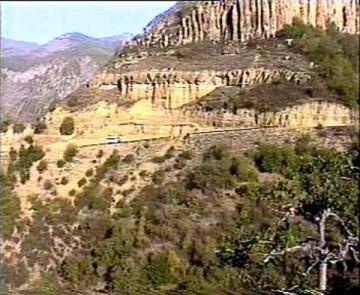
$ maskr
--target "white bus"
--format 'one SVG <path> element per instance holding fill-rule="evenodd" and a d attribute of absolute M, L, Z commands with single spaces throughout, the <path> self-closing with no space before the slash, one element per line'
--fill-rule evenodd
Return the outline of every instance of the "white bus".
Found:
<path fill-rule="evenodd" d="M 121 142 L 121 140 L 119 136 L 107 136 L 106 139 L 106 144 L 117 144 Z"/>

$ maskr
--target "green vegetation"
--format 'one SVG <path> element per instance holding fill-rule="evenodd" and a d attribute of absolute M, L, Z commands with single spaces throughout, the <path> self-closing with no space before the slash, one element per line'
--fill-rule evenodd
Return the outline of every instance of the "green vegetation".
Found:
<path fill-rule="evenodd" d="M 340 33 L 334 25 L 326 32 L 311 27 L 302 23 L 301 21 L 294 19 L 293 25 L 285 27 L 284 32 L 285 37 L 295 39 L 295 47 L 301 52 L 307 55 L 309 58 L 320 66 L 320 76 L 325 79 L 329 89 L 334 91 L 345 99 L 343 100 L 348 106 L 353 107 L 359 104 L 359 39 L 357 35 L 351 35 Z"/>
<path fill-rule="evenodd" d="M 57 167 L 59 168 L 63 168 L 66 164 L 66 162 L 62 159 L 61 159 L 57 161 Z"/>
<path fill-rule="evenodd" d="M 41 121 L 37 122 L 35 125 L 31 126 L 34 128 L 34 133 L 37 134 L 42 134 L 47 127 L 45 123 L 46 122 Z"/>
<path fill-rule="evenodd" d="M 2 235 L 5 239 L 9 239 L 14 229 L 16 224 L 16 220 L 19 216 L 20 210 L 20 201 L 17 197 L 12 194 L 12 184 L 10 180 L 6 178 L 5 174 L 0 173 L 0 216 L 2 217 L 1 226 L 1 231 Z"/>
<path fill-rule="evenodd" d="M 26 142 L 29 144 L 33 144 L 34 142 L 33 138 L 31 138 L 33 137 L 29 135 L 25 137 L 24 140 Z"/>
<path fill-rule="evenodd" d="M 21 123 L 16 123 L 18 124 L 14 124 L 13 127 L 13 132 L 16 133 L 22 133 L 25 129 L 25 125 Z"/>
<path fill-rule="evenodd" d="M 44 189 L 47 190 L 51 190 L 49 189 L 53 188 L 53 186 L 50 180 L 46 180 L 44 183 Z"/>
<path fill-rule="evenodd" d="M 37 167 L 38 172 L 40 173 L 44 172 L 47 168 L 48 163 L 46 163 L 48 162 L 44 159 L 40 161 Z"/>
<path fill-rule="evenodd" d="M 63 135 L 69 135 L 73 134 L 75 127 L 74 121 L 73 118 L 69 117 L 65 117 L 60 127 L 60 134 Z"/>
<path fill-rule="evenodd" d="M 133 200 L 128 202 L 122 200 L 115 204 L 113 190 L 102 185 L 104 179 L 122 183 L 126 182 L 130 176 L 116 174 L 121 160 L 116 150 L 103 164 L 91 173 L 79 192 L 72 190 L 69 194 L 75 197 L 75 207 L 63 200 L 54 200 L 44 203 L 34 200 L 35 222 L 29 229 L 34 236 L 26 238 L 23 245 L 28 256 L 38 259 L 35 249 L 42 249 L 41 255 L 51 250 L 48 240 L 49 226 L 53 226 L 53 235 L 63 239 L 67 245 L 74 241 L 73 237 L 80 237 L 82 241 L 82 251 L 75 250 L 61 262 L 56 270 L 62 280 L 61 294 L 88 289 L 92 286 L 104 285 L 108 292 L 116 294 L 157 294 L 161 295 L 188 294 L 272 294 L 272 290 L 289 288 L 297 284 L 301 290 L 316 288 L 318 279 L 316 268 L 309 277 L 301 275 L 316 259 L 304 253 L 300 254 L 290 253 L 265 259 L 274 249 L 280 250 L 298 245 L 308 239 L 316 241 L 319 237 L 317 218 L 326 208 L 342 217 L 355 236 L 359 234 L 357 198 L 359 192 L 357 184 L 360 176 L 349 168 L 356 165 L 358 155 L 356 151 L 341 152 L 311 147 L 309 137 L 303 136 L 293 145 L 261 145 L 246 156 L 239 156 L 219 145 L 212 146 L 204 152 L 201 163 L 190 169 L 178 170 L 179 175 L 175 180 L 167 175 L 166 170 L 159 170 L 152 175 L 153 183 L 143 187 Z M 330 294 L 336 294 L 339 283 L 347 293 L 354 289 L 357 268 L 354 264 L 343 277 L 336 267 L 330 267 L 328 274 Z M 341 242 L 344 235 L 339 224 L 332 222 L 328 224 L 326 237 L 329 243 Z M 283 224 L 281 220 L 293 207 L 296 213 Z M 178 155 L 175 159 L 188 159 L 192 157 L 191 153 Z M 125 197 L 135 193 L 134 189 L 122 192 Z M 110 214 L 110 205 L 116 206 L 116 213 Z M 47 283 L 57 289 L 56 281 Z M 48 261 L 45 254 L 41 261 Z M 66 226 L 66 231 L 59 226 Z"/>
<path fill-rule="evenodd" d="M 30 179 L 30 169 L 34 162 L 38 161 L 43 158 L 45 154 L 39 146 L 31 144 L 28 148 L 25 148 L 24 145 L 21 145 L 20 149 L 17 153 L 13 148 L 10 152 L 10 164 L 8 170 L 9 175 L 13 175 L 14 173 L 18 172 L 20 177 L 21 182 L 24 183 Z"/>
<path fill-rule="evenodd" d="M 63 176 L 60 182 L 61 185 L 65 185 L 68 184 L 69 181 L 68 178 L 64 177 Z"/>
<path fill-rule="evenodd" d="M 10 121 L 6 120 L 4 122 L 3 120 L 0 124 L 0 132 L 4 133 L 7 132 L 8 128 L 10 125 Z"/>
<path fill-rule="evenodd" d="M 81 186 L 85 185 L 86 181 L 87 182 L 86 178 L 83 178 L 79 180 L 78 183 L 78 187 L 83 187 Z"/>
<path fill-rule="evenodd" d="M 77 153 L 77 146 L 72 144 L 69 144 L 66 148 L 64 152 L 63 158 L 66 163 L 72 162 Z"/>

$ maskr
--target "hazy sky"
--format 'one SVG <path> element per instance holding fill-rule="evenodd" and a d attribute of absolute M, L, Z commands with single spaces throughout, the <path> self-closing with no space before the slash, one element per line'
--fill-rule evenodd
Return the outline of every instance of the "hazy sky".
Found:
<path fill-rule="evenodd" d="M 51 2 L 29 1 L 23 2 L 7 1 L 1 2 L 1 36 L 6 38 L 43 44 L 64 33 L 79 32 L 92 37 L 105 37 L 125 33 L 131 33 L 136 34 L 141 32 L 143 27 L 147 25 L 156 15 L 164 11 L 173 5 L 176 1 L 65 1 Z"/>

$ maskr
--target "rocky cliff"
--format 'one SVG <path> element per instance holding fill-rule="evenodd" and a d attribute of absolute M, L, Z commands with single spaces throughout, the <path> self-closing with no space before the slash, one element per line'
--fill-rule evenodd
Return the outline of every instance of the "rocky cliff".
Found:
<path fill-rule="evenodd" d="M 307 24 L 323 29 L 334 23 L 344 33 L 359 33 L 359 0 L 294 0 L 290 1 L 286 0 L 223 0 L 219 1 L 197 1 L 196 5 L 188 5 L 187 9 L 188 13 L 184 15 L 184 5 L 178 4 L 178 21 L 174 20 L 173 15 L 164 16 L 161 23 L 157 22 L 147 30 L 147 34 L 133 41 L 134 45 L 151 46 L 158 46 L 181 45 L 206 39 L 215 41 L 224 40 L 244 41 L 255 38 L 267 38 L 274 37 L 277 31 L 281 30 L 286 25 L 292 23 L 294 16 Z"/>

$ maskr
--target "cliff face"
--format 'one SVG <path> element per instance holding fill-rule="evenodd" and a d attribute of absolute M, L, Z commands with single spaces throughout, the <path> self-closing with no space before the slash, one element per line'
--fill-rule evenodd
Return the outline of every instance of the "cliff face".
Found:
<path fill-rule="evenodd" d="M 137 101 L 143 99 L 149 100 L 149 103 L 155 106 L 160 106 L 167 109 L 173 109 L 196 100 L 206 95 L 218 87 L 227 86 L 238 86 L 242 88 L 264 83 L 270 83 L 275 80 L 282 78 L 295 83 L 300 83 L 305 81 L 310 78 L 310 74 L 305 72 L 295 72 L 290 70 L 280 69 L 251 68 L 247 69 L 237 69 L 230 71 L 196 71 L 198 72 L 166 70 L 162 71 L 154 70 L 150 71 L 130 72 L 123 74 L 108 74 L 104 73 L 97 78 L 98 87 L 105 90 L 117 87 L 122 96 L 128 99 Z"/>
<path fill-rule="evenodd" d="M 211 111 L 207 112 L 201 109 L 192 107 L 184 109 L 184 114 L 193 118 L 194 122 L 199 122 L 218 127 L 253 127 L 274 126 L 294 128 L 303 127 L 334 126 L 346 126 L 355 124 L 356 120 L 351 110 L 338 103 L 334 103 L 314 101 L 284 108 L 278 111 L 272 111 L 260 113 L 252 109 L 238 109 L 235 113 L 224 110 Z"/>
<path fill-rule="evenodd" d="M 274 37 L 276 32 L 280 30 L 287 24 L 291 24 L 294 17 L 298 18 L 306 24 L 323 29 L 334 23 L 344 33 L 359 33 L 359 0 L 353 0 L 259 0 L 222 0 L 220 1 L 199 1 L 195 7 L 188 8 L 189 12 L 186 16 L 179 12 L 180 21 L 176 23 L 170 18 L 164 17 L 163 22 L 149 29 L 148 34 L 139 38 L 133 44 L 145 46 L 158 46 L 165 47 L 169 45 L 180 45 L 205 40 L 224 40 L 245 41 L 254 38 L 267 38 Z"/>

